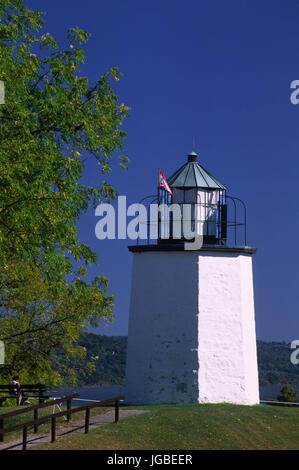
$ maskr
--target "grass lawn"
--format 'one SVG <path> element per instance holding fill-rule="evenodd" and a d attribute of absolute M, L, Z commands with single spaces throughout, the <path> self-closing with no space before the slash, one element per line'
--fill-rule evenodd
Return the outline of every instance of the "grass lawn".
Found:
<path fill-rule="evenodd" d="M 117 424 L 108 424 L 94 430 L 87 435 L 82 434 L 70 435 L 59 438 L 55 443 L 36 446 L 29 450 L 158 450 L 226 449 L 299 449 L 299 409 L 258 405 L 253 407 L 224 404 L 214 405 L 206 405 L 192 404 L 190 405 L 166 405 L 137 407 L 150 410 L 150 413 L 125 418 Z"/>
<path fill-rule="evenodd" d="M 6 428 L 29 421 L 33 421 L 33 411 L 26 413 L 5 419 L 4 426 Z M 4 435 L 4 439 L 3 443 L 8 442 L 18 437 L 22 436 L 22 429 Z M 49 421 L 39 426 L 37 435 L 47 433 L 45 432 L 50 432 L 51 426 L 51 419 Z M 40 409 L 38 417 L 40 418 L 44 416 L 51 415 L 53 410 L 53 406 L 49 406 L 48 408 Z M 91 410 L 91 416 L 108 412 L 111 408 L 106 407 L 104 408 L 97 408 Z M 73 414 L 71 420 L 74 422 L 80 420 L 84 420 L 85 416 L 85 411 Z M 19 407 L 0 407 L 0 415 L 11 412 L 15 410 L 19 410 Z M 57 419 L 57 428 L 64 426 L 66 423 L 65 419 L 62 417 Z M 33 427 L 28 427 L 28 434 L 33 434 Z M 61 406 L 61 411 L 66 410 L 66 406 Z M 60 411 L 56 406 L 55 411 L 56 412 Z"/>

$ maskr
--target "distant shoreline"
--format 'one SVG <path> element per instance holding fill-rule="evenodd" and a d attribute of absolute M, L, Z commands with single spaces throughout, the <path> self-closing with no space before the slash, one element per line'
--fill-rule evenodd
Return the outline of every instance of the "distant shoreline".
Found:
<path fill-rule="evenodd" d="M 92 333 L 84 333 L 79 340 L 79 344 L 86 349 L 86 363 L 96 356 L 100 357 L 95 363 L 95 370 L 87 377 L 79 374 L 77 387 L 84 388 L 119 387 L 123 386 L 125 379 L 127 336 L 111 336 L 99 335 Z M 299 365 L 292 365 L 290 358 L 292 351 L 290 347 L 290 343 L 284 342 L 268 342 L 257 340 L 257 349 L 260 386 L 283 386 L 288 384 L 292 387 L 299 387 Z M 59 389 L 70 387 L 70 384 L 52 388 Z M 84 371 L 84 362 L 82 368 Z M 63 361 L 63 357 L 59 358 Z"/>

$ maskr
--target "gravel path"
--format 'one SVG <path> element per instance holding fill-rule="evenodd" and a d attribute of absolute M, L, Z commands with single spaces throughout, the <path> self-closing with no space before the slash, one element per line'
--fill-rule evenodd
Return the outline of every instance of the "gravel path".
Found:
<path fill-rule="evenodd" d="M 79 420 L 81 421 L 74 422 L 70 421 L 69 424 L 64 425 L 62 428 L 56 428 L 56 440 L 61 436 L 71 433 L 80 433 L 84 432 L 85 420 Z M 90 424 L 89 429 L 91 430 L 96 428 L 105 424 L 114 422 L 114 418 L 115 416 L 114 411 L 110 411 L 105 414 L 90 417 Z M 50 442 L 50 433 L 40 435 L 28 435 L 27 442 L 27 448 L 43 443 Z M 22 437 L 14 440 L 0 445 L 0 450 L 22 450 Z M 148 412 L 147 410 L 120 410 L 119 415 L 119 419 L 138 414 Z"/>

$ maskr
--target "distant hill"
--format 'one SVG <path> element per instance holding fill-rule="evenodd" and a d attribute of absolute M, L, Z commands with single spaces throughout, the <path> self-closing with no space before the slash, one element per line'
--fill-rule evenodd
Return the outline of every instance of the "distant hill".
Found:
<path fill-rule="evenodd" d="M 96 366 L 96 370 L 88 377 L 79 377 L 79 385 L 89 386 L 96 385 L 102 386 L 107 385 L 121 385 L 124 383 L 125 375 L 127 340 L 127 336 L 107 336 L 90 333 L 86 333 L 80 337 L 79 344 L 87 349 L 87 361 L 93 356 L 99 356 L 99 359 L 95 362 Z"/>
<path fill-rule="evenodd" d="M 258 359 L 259 375 L 260 385 L 283 385 L 287 384 L 295 386 L 299 386 L 299 365 L 293 365 L 290 360 L 290 356 L 292 351 L 290 348 L 290 344 L 283 342 L 269 342 L 257 341 Z"/>
<path fill-rule="evenodd" d="M 80 344 L 86 348 L 87 352 L 87 358 L 94 356 L 100 356 L 96 363 L 96 369 L 94 373 L 87 378 L 79 377 L 79 385 L 91 386 L 96 385 L 100 386 L 105 385 L 123 385 L 125 378 L 125 368 L 127 341 L 127 336 L 106 336 L 87 333 L 80 337 Z M 271 342 L 257 341 L 259 375 L 260 385 L 280 385 L 289 384 L 295 386 L 299 386 L 299 365 L 295 366 L 290 361 L 290 356 L 291 352 L 290 345 L 284 342 Z"/>

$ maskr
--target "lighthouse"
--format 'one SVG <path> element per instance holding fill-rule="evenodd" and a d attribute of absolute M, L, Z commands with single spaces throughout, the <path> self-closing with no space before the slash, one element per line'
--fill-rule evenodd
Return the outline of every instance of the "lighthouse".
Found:
<path fill-rule="evenodd" d="M 187 160 L 175 173 L 166 179 L 167 187 L 159 184 L 158 195 L 146 200 L 164 205 L 157 220 L 157 241 L 129 246 L 133 259 L 126 373 L 125 398 L 126 404 L 199 403 L 229 403 L 251 405 L 259 403 L 259 395 L 252 264 L 252 258 L 257 249 L 247 245 L 246 232 L 246 204 L 240 199 L 229 195 L 227 188 L 201 165 L 197 154 L 193 152 L 188 155 Z M 189 226 L 189 235 L 178 229 L 177 216 L 174 211 L 164 211 L 172 205 L 181 209 L 182 218 L 178 224 Z"/>

